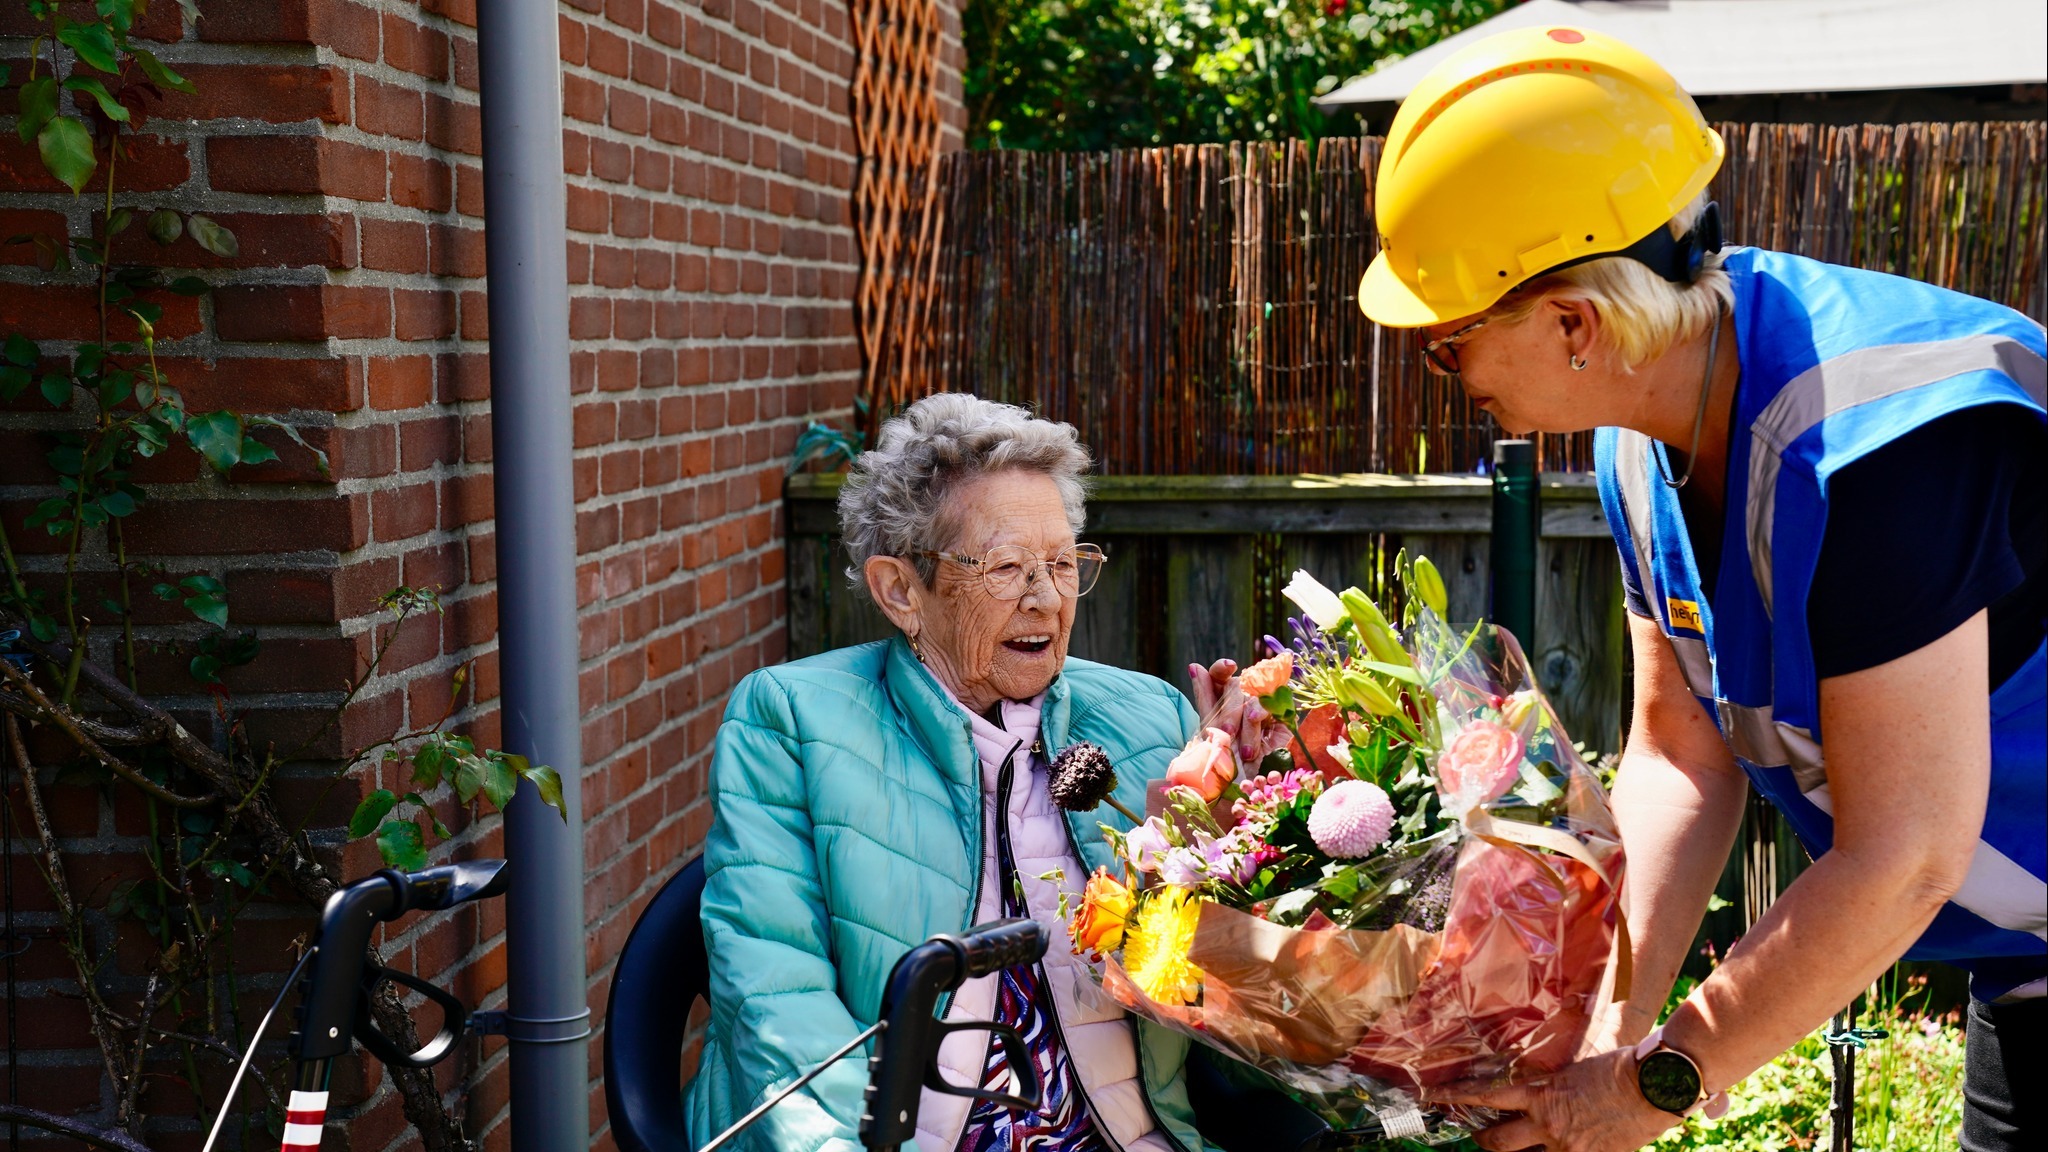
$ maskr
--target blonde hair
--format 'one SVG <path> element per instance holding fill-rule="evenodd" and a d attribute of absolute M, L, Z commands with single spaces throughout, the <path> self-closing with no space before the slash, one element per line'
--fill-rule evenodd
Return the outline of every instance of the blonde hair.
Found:
<path fill-rule="evenodd" d="M 1691 284 L 1671 283 L 1639 261 L 1624 257 L 1607 257 L 1564 268 L 1521 286 L 1490 313 L 1491 322 L 1513 325 L 1529 317 L 1543 301 L 1554 296 L 1587 300 L 1600 319 L 1603 339 L 1629 369 L 1659 357 L 1680 341 L 1696 337 L 1717 321 L 1722 307 L 1733 308 L 1733 291 L 1718 252 L 1705 256 L 1700 274 Z M 1674 239 L 1688 233 L 1703 211 L 1707 200 L 1703 193 L 1667 224 Z"/>

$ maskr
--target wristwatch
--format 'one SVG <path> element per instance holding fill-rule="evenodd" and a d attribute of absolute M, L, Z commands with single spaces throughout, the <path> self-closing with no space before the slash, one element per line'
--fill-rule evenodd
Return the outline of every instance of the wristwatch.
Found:
<path fill-rule="evenodd" d="M 1725 1093 L 1706 1094 L 1700 1068 L 1692 1057 L 1662 1042 L 1663 1029 L 1659 1026 L 1636 1047 L 1638 1088 L 1645 1100 L 1658 1109 L 1682 1117 L 1704 1109 L 1711 1116 L 1720 1114 L 1726 1107 Z"/>

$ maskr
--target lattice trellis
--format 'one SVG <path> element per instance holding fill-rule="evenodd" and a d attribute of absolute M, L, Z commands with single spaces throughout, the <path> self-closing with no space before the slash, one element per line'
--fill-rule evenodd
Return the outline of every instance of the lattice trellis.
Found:
<path fill-rule="evenodd" d="M 894 405 L 884 344 L 889 325 L 916 311 L 924 294 L 911 284 L 898 286 L 898 276 L 909 275 L 919 284 L 929 278 L 899 267 L 900 253 L 935 251 L 929 232 L 934 227 L 932 170 L 937 158 L 941 124 L 937 92 L 940 40 L 940 12 L 936 0 L 849 0 L 858 58 L 851 96 L 859 160 L 853 198 L 854 220 L 863 263 L 856 292 L 856 319 L 863 359 L 862 395 L 868 402 L 864 431 Z"/>

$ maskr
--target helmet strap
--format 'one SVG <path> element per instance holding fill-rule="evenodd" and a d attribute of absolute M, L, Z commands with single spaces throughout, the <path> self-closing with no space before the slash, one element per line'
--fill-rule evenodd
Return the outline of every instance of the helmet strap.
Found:
<path fill-rule="evenodd" d="M 1690 230 L 1681 236 L 1672 237 L 1668 224 L 1657 227 L 1645 236 L 1621 250 L 1581 256 L 1552 267 L 1539 275 L 1547 275 L 1578 264 L 1613 257 L 1629 258 L 1644 265 L 1669 282 L 1689 285 L 1697 279 L 1707 256 L 1720 251 L 1724 245 L 1721 220 L 1717 202 L 1709 201 Z"/>

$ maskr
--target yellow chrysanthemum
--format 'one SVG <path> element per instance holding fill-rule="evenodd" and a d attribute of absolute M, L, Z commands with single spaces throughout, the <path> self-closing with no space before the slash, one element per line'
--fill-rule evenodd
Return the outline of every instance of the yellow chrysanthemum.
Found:
<path fill-rule="evenodd" d="M 1133 983 L 1149 998 L 1161 1004 L 1176 1005 L 1192 1003 L 1199 997 L 1203 972 L 1188 960 L 1203 903 L 1185 888 L 1167 887 L 1147 896 L 1124 936 L 1122 961 Z"/>

